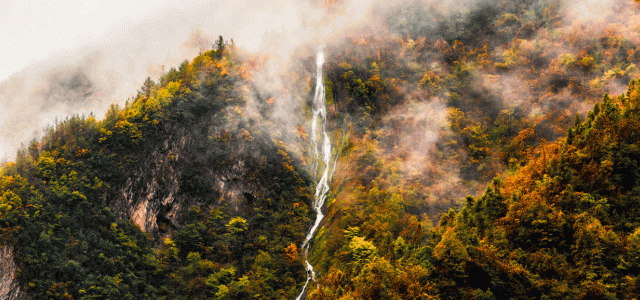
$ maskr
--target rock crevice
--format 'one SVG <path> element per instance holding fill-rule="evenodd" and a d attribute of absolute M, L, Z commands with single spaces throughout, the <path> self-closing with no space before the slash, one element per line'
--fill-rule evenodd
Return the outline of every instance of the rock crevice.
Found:
<path fill-rule="evenodd" d="M 17 270 L 17 266 L 14 259 L 14 253 L 13 246 L 5 244 L 0 247 L 0 300 L 24 299 L 24 296 L 17 281 L 15 279 L 15 274 Z"/>

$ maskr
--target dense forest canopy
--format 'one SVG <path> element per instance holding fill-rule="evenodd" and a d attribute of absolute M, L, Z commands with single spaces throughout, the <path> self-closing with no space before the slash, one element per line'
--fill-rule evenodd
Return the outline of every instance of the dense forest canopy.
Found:
<path fill-rule="evenodd" d="M 295 299 L 306 282 L 305 259 L 314 265 L 317 281 L 302 295 L 309 299 L 634 299 L 640 292 L 640 106 L 638 6 L 634 1 L 608 2 L 602 18 L 592 24 L 571 14 L 571 6 L 560 0 L 479 1 L 457 9 L 413 0 L 385 8 L 374 25 L 362 26 L 324 45 L 326 62 L 317 78 L 314 45 L 300 45 L 285 73 L 271 73 L 269 56 L 248 54 L 221 36 L 206 51 L 153 79 L 148 77 L 135 97 L 122 106 L 113 104 L 104 117 L 73 115 L 48 127 L 44 136 L 18 151 L 14 162 L 6 162 L 0 171 L 0 245 L 11 248 L 16 269 L 11 279 L 19 285 L 13 296 L 38 299 Z M 300 247 L 316 215 L 313 206 L 318 173 L 310 145 L 310 118 L 316 78 L 325 85 L 328 133 L 337 163 L 320 227 L 307 254 Z M 92 83 L 80 74 L 69 85 L 90 94 Z M 320 4 L 338 12 L 347 2 L 330 1 Z"/>

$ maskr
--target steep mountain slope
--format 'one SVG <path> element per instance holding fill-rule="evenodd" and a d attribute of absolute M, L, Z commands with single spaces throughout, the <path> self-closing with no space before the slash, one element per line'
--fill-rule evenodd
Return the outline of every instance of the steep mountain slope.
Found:
<path fill-rule="evenodd" d="M 464 206 L 458 211 L 451 210 L 443 215 L 437 227 L 427 230 L 424 223 L 406 211 L 407 192 L 393 183 L 393 172 L 384 170 L 368 185 L 359 186 L 349 183 L 335 196 L 344 202 L 328 207 L 333 219 L 324 236 L 318 238 L 317 265 L 322 266 L 325 274 L 320 281 L 320 288 L 311 292 L 311 299 L 554 299 L 634 299 L 638 292 L 638 253 L 640 216 L 638 212 L 640 186 L 637 166 L 640 155 L 640 140 L 637 133 L 640 129 L 640 84 L 632 80 L 628 93 L 612 98 L 606 94 L 602 102 L 597 104 L 583 123 L 577 115 L 575 126 L 568 129 L 567 137 L 538 148 L 533 159 L 504 182 L 497 177 L 479 198 L 467 196 Z M 366 180 L 367 174 L 361 173 L 350 181 Z"/>
<path fill-rule="evenodd" d="M 399 14 L 402 33 L 366 30 L 346 40 L 335 49 L 333 66 L 327 72 L 338 129 L 342 113 L 350 116 L 349 140 L 328 201 L 327 224 L 315 240 L 313 261 L 324 275 L 319 288 L 310 293 L 313 299 L 508 298 L 573 298 L 631 297 L 636 293 L 628 289 L 637 273 L 610 262 L 596 274 L 586 268 L 591 242 L 575 243 L 582 228 L 594 225 L 589 217 L 579 218 L 583 210 L 560 211 L 557 203 L 538 204 L 523 226 L 523 219 L 513 216 L 508 228 L 504 223 L 508 211 L 540 197 L 533 188 L 511 197 L 517 186 L 535 187 L 558 176 L 559 162 L 566 164 L 573 150 L 561 155 L 562 144 L 547 143 L 566 135 L 567 129 L 578 118 L 593 120 L 607 102 L 590 114 L 585 110 L 606 90 L 616 90 L 635 74 L 637 38 L 632 30 L 637 5 L 631 2 L 616 3 L 610 20 L 584 24 L 561 15 L 567 3 L 526 1 L 488 6 L 480 5 L 466 14 L 447 18 L 416 4 Z M 596 202 L 620 197 L 619 193 L 626 193 L 625 199 L 601 204 L 621 215 L 604 217 L 597 232 L 619 242 L 599 249 L 597 256 L 622 262 L 632 258 L 623 252 L 635 242 L 623 239 L 637 229 L 633 190 L 635 183 L 635 140 L 629 127 L 591 145 L 609 144 L 610 149 L 624 149 L 622 153 L 578 151 L 573 165 L 580 178 L 555 181 L 555 189 L 573 191 L 577 194 L 561 201 L 570 202 L 581 197 L 595 204 L 569 204 L 597 207 Z M 508 177 L 506 186 L 497 179 L 484 194 L 477 188 L 497 174 Z M 446 213 L 432 231 L 434 217 L 452 206 L 460 209 Z M 560 223 L 553 233 L 546 232 L 551 221 Z M 628 96 L 618 103 L 637 101 Z M 604 185 L 610 189 L 608 197 L 603 195 Z M 551 252 L 537 251 L 541 244 Z M 584 124 L 573 131 L 588 130 Z M 621 126 L 611 124 L 610 133 Z M 634 119 L 629 114 L 616 119 Z M 615 104 L 627 112 L 626 104 Z M 465 200 L 463 194 L 478 195 Z M 541 269 L 544 263 L 555 269 Z M 565 214 L 561 219 L 550 212 Z M 451 28 L 446 35 L 441 28 Z"/>
<path fill-rule="evenodd" d="M 12 245 L 19 268 L 15 276 L 30 298 L 169 298 L 244 297 L 253 294 L 268 298 L 293 297 L 304 278 L 304 269 L 296 245 L 301 241 L 310 218 L 311 180 L 294 157 L 242 117 L 245 85 L 249 70 L 237 63 L 231 46 L 220 44 L 217 50 L 206 52 L 165 75 L 158 86 L 149 80 L 134 101 L 123 109 L 113 106 L 105 120 L 98 122 L 93 118 L 73 117 L 55 125 L 41 142 L 36 142 L 18 156 L 18 161 L 3 167 L 2 193 L 3 244 Z"/>
<path fill-rule="evenodd" d="M 1 278 L 0 290 L 11 296 L 37 298 L 294 299 L 306 282 L 302 244 L 315 216 L 311 208 L 318 174 L 313 173 L 312 150 L 309 144 L 314 87 L 326 86 L 326 127 L 338 162 L 324 209 L 325 216 L 309 246 L 308 258 L 316 270 L 317 284 L 309 283 L 308 299 L 459 299 L 528 298 L 632 299 L 638 292 L 638 180 L 640 84 L 632 80 L 627 93 L 593 105 L 606 89 L 620 92 L 630 78 L 638 77 L 640 39 L 634 26 L 638 5 L 628 0 L 610 5 L 608 19 L 592 25 L 564 16 L 564 1 L 511 1 L 484 1 L 454 13 L 420 1 L 404 3 L 381 15 L 375 26 L 359 28 L 325 46 L 326 60 L 323 78 L 314 78 L 316 48 L 301 46 L 285 75 L 273 75 L 266 57 L 249 57 L 221 38 L 211 49 L 165 74 L 156 82 L 149 78 L 136 96 L 122 108 L 113 105 L 103 120 L 75 115 L 49 128 L 46 136 L 18 153 L 16 162 L 3 165 L 0 182 L 1 264 L 14 272 Z M 329 2 L 339 10 L 342 2 Z"/>

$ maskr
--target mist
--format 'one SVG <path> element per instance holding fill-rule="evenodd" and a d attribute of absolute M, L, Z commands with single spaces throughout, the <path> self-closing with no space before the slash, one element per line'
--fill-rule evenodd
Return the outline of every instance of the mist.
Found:
<path fill-rule="evenodd" d="M 291 82 L 287 73 L 315 54 L 314 49 L 336 43 L 364 29 L 370 34 L 387 34 L 400 36 L 430 33 L 432 40 L 447 38 L 450 33 L 446 27 L 438 27 L 437 18 L 460 18 L 480 3 L 487 5 L 500 5 L 497 1 L 452 0 L 448 1 L 415 0 L 398 3 L 371 0 L 349 1 L 304 1 L 282 0 L 260 1 L 245 0 L 216 2 L 194 1 L 178 4 L 168 4 L 159 9 L 141 10 L 132 17 L 119 19 L 104 35 L 87 39 L 92 41 L 51 55 L 12 75 L 0 83 L 0 159 L 13 160 L 17 149 L 42 136 L 43 128 L 74 114 L 91 114 L 100 120 L 111 104 L 123 105 L 127 99 L 133 98 L 146 78 L 156 79 L 173 67 L 178 67 L 181 62 L 209 49 L 219 35 L 232 42 L 240 52 L 253 57 L 261 57 L 264 65 L 253 79 L 257 94 L 274 98 L 276 108 L 271 115 L 283 129 L 293 130 L 294 125 L 303 123 L 303 99 L 311 87 Z M 584 0 L 576 2 L 563 2 L 560 7 L 565 24 L 583 26 L 585 32 L 619 24 L 619 35 L 630 40 L 637 40 L 637 30 L 632 30 L 637 19 L 632 17 L 632 13 L 619 14 L 629 1 L 599 1 Z M 494 79 L 483 82 L 502 99 L 513 98 L 512 106 L 535 100 L 514 70 Z M 385 29 L 385 22 L 390 18 L 397 20 L 405 27 Z M 60 18 L 87 18 L 74 9 Z M 609 81 L 608 86 L 617 92 L 624 89 L 624 84 Z M 553 56 L 561 56 L 563 47 L 573 51 L 576 46 L 566 42 Z M 435 52 L 431 59 L 437 62 L 443 57 Z M 584 111 L 590 105 L 571 105 Z M 250 99 L 248 106 L 256 106 L 256 99 Z M 302 68 L 301 72 L 313 74 L 312 70 Z M 434 140 L 423 147 L 433 147 Z M 328 60 L 333 60 L 329 51 Z"/>
<path fill-rule="evenodd" d="M 0 158 L 13 159 L 18 148 L 28 144 L 30 140 L 41 137 L 42 128 L 73 114 L 94 114 L 99 120 L 111 104 L 123 104 L 126 100 L 135 96 L 139 88 L 148 76 L 155 80 L 172 67 L 178 67 L 181 62 L 211 48 L 214 40 L 221 35 L 246 54 L 262 56 L 266 60 L 262 83 L 267 90 L 273 90 L 273 86 L 283 87 L 278 77 L 286 73 L 291 64 L 290 60 L 301 45 L 310 45 L 317 48 L 348 33 L 352 29 L 372 22 L 372 17 L 390 5 L 382 1 L 349 1 L 332 4 L 288 0 L 254 1 L 245 0 L 216 2 L 198 1 L 167 5 L 160 9 L 137 12 L 133 17 L 122 19 L 100 37 L 96 37 L 81 46 L 58 52 L 36 62 L 24 69 L 14 73 L 0 83 L 0 105 L 3 121 L 0 127 Z M 55 12 L 61 19 L 87 18 L 79 13 L 82 9 L 71 9 L 66 13 Z M 62 23 L 78 26 L 74 20 Z M 85 29 L 78 32 L 86 33 L 91 31 Z"/>

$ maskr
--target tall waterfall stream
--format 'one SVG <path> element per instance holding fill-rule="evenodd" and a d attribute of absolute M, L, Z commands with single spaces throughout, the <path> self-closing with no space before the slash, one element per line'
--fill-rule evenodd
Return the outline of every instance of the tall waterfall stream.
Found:
<path fill-rule="evenodd" d="M 321 49 L 317 54 L 316 62 L 317 74 L 315 93 L 313 101 L 311 127 L 311 145 L 314 157 L 312 168 L 315 174 L 319 167 L 323 168 L 322 175 L 317 183 L 313 206 L 316 213 L 316 219 L 314 223 L 301 246 L 305 262 L 307 273 L 307 280 L 301 292 L 295 300 L 304 299 L 308 284 L 311 280 L 316 281 L 316 274 L 314 268 L 308 260 L 308 253 L 310 242 L 313 238 L 324 216 L 322 210 L 329 191 L 329 185 L 334 173 L 330 171 L 332 166 L 331 155 L 332 148 L 331 141 L 327 132 L 327 117 L 326 102 L 324 80 L 322 69 L 324 62 L 324 53 Z M 335 165 L 339 150 L 333 163 L 333 167 L 335 172 Z"/>

